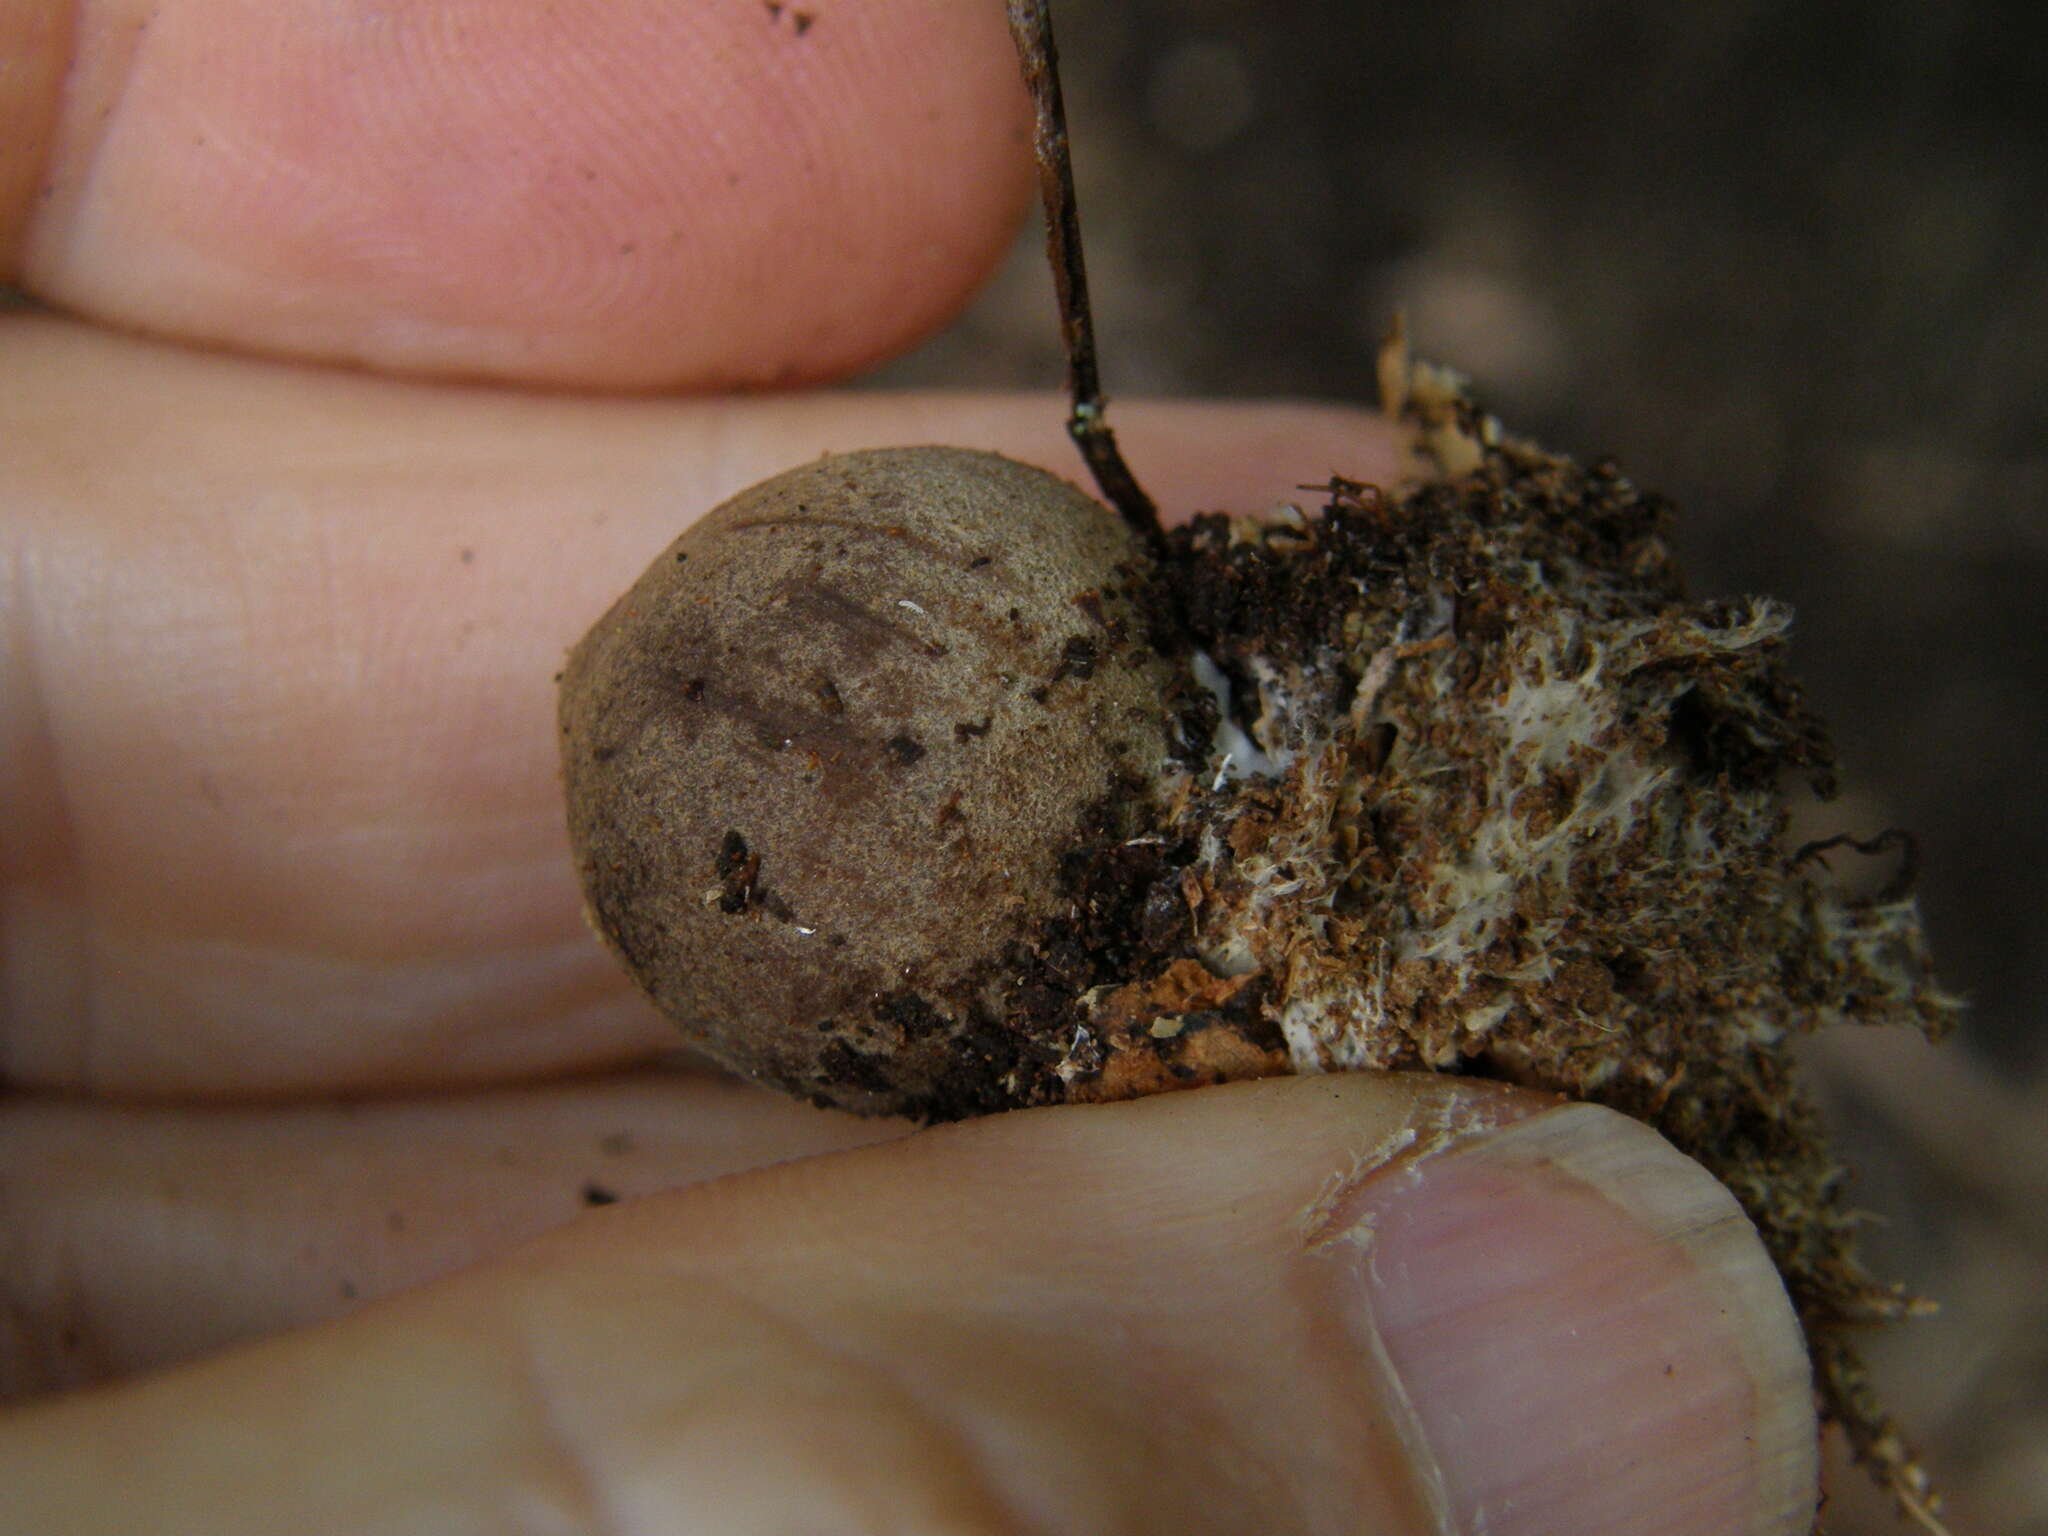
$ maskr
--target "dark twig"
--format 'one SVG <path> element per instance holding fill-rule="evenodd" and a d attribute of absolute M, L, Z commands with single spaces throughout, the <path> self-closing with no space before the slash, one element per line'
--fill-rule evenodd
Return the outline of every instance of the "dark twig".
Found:
<path fill-rule="evenodd" d="M 1067 428 L 1105 497 L 1156 550 L 1164 543 L 1156 507 L 1125 463 L 1108 424 L 1100 388 L 1067 131 L 1048 0 L 1007 0 L 1007 15 L 1035 111 L 1035 142 L 1047 228 L 1048 252 L 1059 304 L 1071 407 Z"/>

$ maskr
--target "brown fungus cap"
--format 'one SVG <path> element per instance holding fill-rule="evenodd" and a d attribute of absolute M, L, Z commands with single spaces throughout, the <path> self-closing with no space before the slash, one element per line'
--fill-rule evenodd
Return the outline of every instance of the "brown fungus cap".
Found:
<path fill-rule="evenodd" d="M 931 446 L 830 456 L 740 493 L 681 536 L 574 649 L 562 682 L 561 725 L 571 835 L 592 921 L 658 1006 L 715 1056 L 746 1076 L 855 1110 L 950 1116 L 1016 1101 L 1019 1075 L 1034 1070 L 990 981 L 1004 952 L 1058 905 L 1058 859 L 1093 806 L 1157 781 L 1167 750 L 1173 670 L 1150 642 L 1139 599 L 1151 565 L 1140 541 L 1116 517 L 1061 479 L 992 454 Z"/>

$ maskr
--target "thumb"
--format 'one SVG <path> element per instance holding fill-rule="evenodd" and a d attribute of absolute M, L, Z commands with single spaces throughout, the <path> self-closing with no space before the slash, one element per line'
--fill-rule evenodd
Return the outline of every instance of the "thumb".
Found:
<path fill-rule="evenodd" d="M 27 1529 L 670 1531 L 1231 1531 L 1804 1533 L 1815 1506 L 1815 1429 L 1802 1339 L 1769 1260 L 1726 1191 L 1647 1129 L 1604 1110 L 1441 1078 L 1359 1077 L 1262 1082 L 1116 1106 L 1027 1112 L 738 1176 L 600 1213 L 520 1254 L 318 1330 L 0 1420 L 0 1472 Z"/>

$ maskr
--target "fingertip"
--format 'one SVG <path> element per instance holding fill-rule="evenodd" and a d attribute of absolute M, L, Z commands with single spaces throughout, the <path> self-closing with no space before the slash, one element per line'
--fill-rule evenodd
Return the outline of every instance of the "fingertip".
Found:
<path fill-rule="evenodd" d="M 727 1184 L 718 1252 L 760 1294 L 784 1282 L 792 1228 L 820 1276 L 805 1294 L 840 1299 L 851 1317 L 912 1286 L 920 1307 L 991 1317 L 978 1360 L 985 1365 L 1020 1318 L 1107 1402 L 1134 1381 L 1139 1422 L 1186 1427 L 1182 1398 L 1161 1382 L 1199 1382 L 1206 1418 L 1198 1443 L 1267 1470 L 1266 1530 L 1333 1528 L 1346 1512 L 1384 1529 L 1697 1533 L 1737 1531 L 1785 1536 L 1811 1528 L 1818 1438 L 1804 1341 L 1774 1264 L 1729 1191 L 1646 1126 L 1611 1111 L 1494 1084 L 1427 1075 L 1359 1074 L 1248 1083 L 1121 1104 L 1030 1111 L 943 1130 Z M 1143 1470 L 1150 1483 L 1197 1487 L 1205 1474 L 1173 1453 L 1170 1438 Z M 1212 1511 L 1245 1491 L 1224 1482 L 1206 1495 Z"/>
<path fill-rule="evenodd" d="M 1818 1441 L 1807 1346 L 1776 1266 L 1730 1191 L 1644 1124 L 1596 1105 L 1567 1103 L 1501 1129 L 1400 1155 L 1333 1202 L 1333 1245 L 1349 1252 L 1344 1268 L 1351 1331 L 1383 1366 L 1420 1478 L 1450 1529 L 1500 1532 L 1729 1532 L 1797 1536 L 1811 1529 L 1818 1476 Z"/>
<path fill-rule="evenodd" d="M 424 7 L 185 0 L 133 16 L 87 9 L 41 188 L 26 188 L 22 278 L 35 292 L 92 316 L 186 340 L 388 370 L 610 388 L 776 386 L 842 374 L 900 348 L 944 321 L 1004 250 L 1028 191 L 1025 108 L 998 8 L 914 0 L 851 7 L 753 4 L 677 7 L 660 0 L 576 0 L 551 5 L 474 0 Z"/>

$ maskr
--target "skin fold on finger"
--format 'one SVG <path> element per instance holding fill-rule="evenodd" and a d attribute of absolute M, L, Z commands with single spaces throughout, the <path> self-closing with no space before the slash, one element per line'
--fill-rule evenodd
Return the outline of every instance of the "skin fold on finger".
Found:
<path fill-rule="evenodd" d="M 0 1022 L 0 1080 L 129 1096 L 282 1094 L 469 1083 L 650 1059 L 673 1038 L 584 928 L 562 826 L 551 679 L 568 647 L 685 524 L 740 487 L 824 451 L 931 441 L 1002 450 L 1080 477 L 1050 397 L 829 395 L 684 402 L 604 402 L 391 382 L 189 353 L 44 319 L 0 320 L 0 369 L 34 387 L 0 391 L 4 650 L 0 655 Z M 1135 468 L 1169 510 L 1262 508 L 1335 470 L 1370 480 L 1394 474 L 1393 439 L 1376 416 L 1333 407 L 1126 403 L 1115 412 Z"/>
<path fill-rule="evenodd" d="M 0 0 L 0 276 L 17 272 L 20 250 L 51 148 L 52 132 L 61 108 L 63 85 L 71 49 L 72 6 L 51 0 Z"/>
<path fill-rule="evenodd" d="M 1256 1084 L 1129 1105 L 1006 1116 L 837 1157 L 795 1163 L 598 1213 L 507 1263 L 405 1296 L 349 1320 L 145 1381 L 0 1418 L 0 1477 L 16 1489 L 20 1515 L 49 1529 L 274 1529 L 313 1508 L 324 1531 L 382 1528 L 401 1510 L 417 1529 L 1049 1531 L 1429 1531 L 1376 1376 L 1343 1341 L 1326 1293 L 1342 1271 L 1308 1248 L 1306 1220 L 1327 1186 L 1452 1105 L 1469 1127 L 1513 1119 L 1534 1105 L 1493 1086 L 1365 1077 Z M 125 1469 L 117 1489 L 98 1471 L 111 1457 Z"/>
<path fill-rule="evenodd" d="M 351 0 L 18 0 L 1 6 L 0 163 L 0 251 L 14 251 L 14 280 L 49 301 L 103 321 L 200 343 L 399 371 L 615 388 L 757 386 L 837 376 L 904 347 L 949 317 L 1003 252 L 1029 196 L 1028 112 L 998 5 L 939 0 L 674 5 L 670 0 L 453 0 L 398 6 Z"/>
<path fill-rule="evenodd" d="M 150 1108 L 20 1096 L 0 1101 L 0 1400 L 96 1383 L 337 1315 L 401 1288 L 489 1257 L 590 1209 L 758 1166 L 887 1140 L 910 1129 L 901 1121 L 856 1119 L 701 1073 L 652 1072 L 534 1087 L 320 1105 Z"/>

